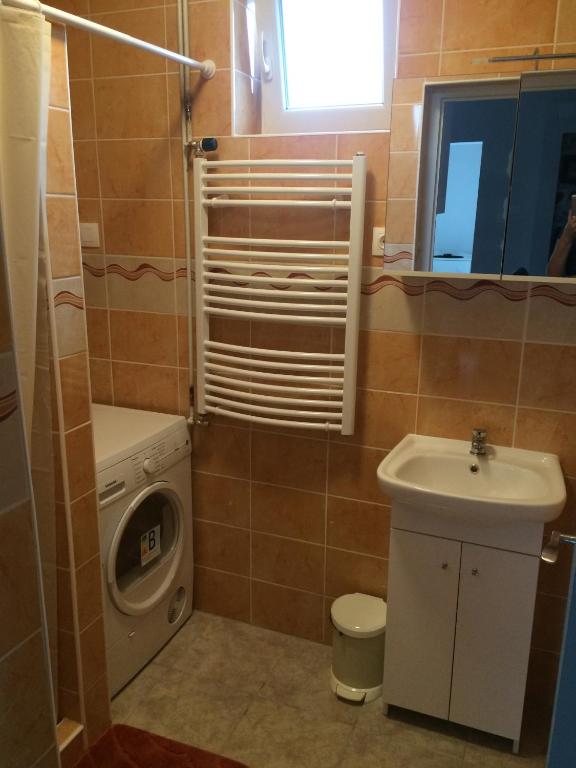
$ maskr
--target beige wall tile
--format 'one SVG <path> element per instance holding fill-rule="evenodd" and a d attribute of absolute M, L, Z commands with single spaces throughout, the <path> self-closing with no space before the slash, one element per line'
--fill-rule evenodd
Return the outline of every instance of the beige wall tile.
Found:
<path fill-rule="evenodd" d="M 401 152 L 399 153 L 391 153 L 390 160 L 388 183 L 389 197 L 399 199 L 397 198 L 416 199 L 416 193 L 419 156 L 417 152 Z"/>
<path fill-rule="evenodd" d="M 92 58 L 94 77 L 153 74 L 166 72 L 166 60 L 143 51 L 95 35 L 92 39 Z M 160 7 L 124 12 L 108 13 L 104 16 L 93 16 L 94 21 L 159 46 L 166 47 L 165 21 L 165 9 Z"/>
<path fill-rule="evenodd" d="M 64 27 L 53 23 L 51 35 L 51 67 L 50 90 L 49 102 L 50 106 L 55 106 L 65 108 L 69 107 L 68 78 L 67 60 L 66 49 L 66 31 Z"/>
<path fill-rule="evenodd" d="M 356 501 L 328 496 L 327 505 L 327 545 L 334 548 L 358 552 L 386 558 L 388 557 L 390 526 L 390 511 L 388 507 L 377 504 Z"/>
<path fill-rule="evenodd" d="M 193 97 L 195 106 L 192 116 L 192 131 L 195 136 L 232 135 L 231 84 L 230 71 L 226 69 L 217 71 L 214 77 L 209 81 L 194 73 L 192 77 L 193 89 Z"/>
<path fill-rule="evenodd" d="M 377 390 L 358 390 L 356 401 L 356 414 L 354 434 L 349 436 L 334 435 L 334 440 L 387 449 L 393 448 L 406 434 L 414 432 L 416 424 L 417 396 L 405 394 L 388 393 Z"/>
<path fill-rule="evenodd" d="M 576 414 L 552 412 L 526 408 L 520 408 L 518 411 L 515 443 L 517 447 L 540 451 L 555 453 L 559 456 L 564 472 L 570 476 L 576 476 L 576 444 L 574 440 L 574 431 L 576 427 Z"/>
<path fill-rule="evenodd" d="M 336 443 L 331 442 L 329 452 L 328 485 L 328 493 L 331 495 L 384 504 L 388 503 L 384 494 L 378 486 L 376 475 L 377 467 L 386 454 L 384 451 L 372 448 Z"/>
<path fill-rule="evenodd" d="M 140 257 L 173 257 L 172 207 L 169 201 L 119 200 L 103 200 L 104 233 L 108 255 L 119 254 Z M 126 227 L 126 221 L 131 222 L 131 227 Z"/>
<path fill-rule="evenodd" d="M 47 172 L 47 192 L 55 194 L 75 194 L 75 187 L 74 171 L 70 120 L 70 112 L 61 110 L 50 108 L 48 120 Z"/>
<path fill-rule="evenodd" d="M 17 649 L 3 659 L 0 665 L 0 690 L 11 693 L 0 698 L 0 721 L 2 725 L 0 732 L 0 752 L 5 768 L 19 768 L 26 765 L 33 765 L 48 749 L 54 741 L 53 719 L 48 686 L 48 680 L 41 635 L 39 631 Z"/>
<path fill-rule="evenodd" d="M 109 312 L 105 309 L 87 307 L 86 314 L 89 352 L 91 357 L 104 358 L 110 359 L 109 319 Z"/>
<path fill-rule="evenodd" d="M 93 402 L 113 405 L 112 380 L 112 370 L 111 363 L 107 360 L 102 360 L 90 357 L 90 376 L 92 399 Z"/>
<path fill-rule="evenodd" d="M 86 424 L 67 433 L 65 437 L 70 496 L 72 500 L 84 495 L 95 487 L 95 476 L 92 428 L 91 424 Z"/>
<path fill-rule="evenodd" d="M 86 730 L 89 745 L 93 744 L 106 730 L 110 725 L 110 712 L 108 688 L 106 678 L 104 677 L 90 689 L 86 693 L 85 699 L 86 705 Z"/>
<path fill-rule="evenodd" d="M 78 694 L 78 666 L 75 641 L 74 632 L 59 628 L 58 633 L 58 683 L 61 688 L 72 693 Z M 66 714 L 70 711 L 66 708 L 64 711 L 60 710 L 58 714 L 62 715 Z"/>
<path fill-rule="evenodd" d="M 398 56 L 398 77 L 403 78 L 419 78 L 438 75 L 440 63 L 440 58 L 439 54 L 431 53 L 430 54 L 402 55 Z"/>
<path fill-rule="evenodd" d="M 412 53 L 439 51 L 441 41 L 443 0 L 403 0 L 400 7 L 399 41 L 398 46 L 400 54 Z"/>
<path fill-rule="evenodd" d="M 446 49 L 466 49 L 496 47 L 537 43 L 553 42 L 556 7 L 556 0 L 541 0 L 537 3 L 527 0 L 508 0 L 504 2 L 497 0 L 485 0 L 482 4 L 469 0 L 446 0 L 444 15 L 444 33 L 443 44 Z"/>
<path fill-rule="evenodd" d="M 177 365 L 177 355 L 176 316 L 171 315 L 137 312 L 126 312 L 113 310 L 109 313 L 110 321 L 111 354 L 113 360 L 175 366 Z"/>
<path fill-rule="evenodd" d="M 382 597 L 386 596 L 388 562 L 384 559 L 328 548 L 326 564 L 326 592 L 328 596 L 337 597 L 343 594 L 358 592 Z"/>
<path fill-rule="evenodd" d="M 175 275 L 179 265 L 166 258 L 150 258 L 126 257 L 115 256 L 106 258 L 106 286 L 109 309 L 130 310 L 145 312 L 153 308 L 154 312 L 174 315 L 177 309 L 175 291 Z"/>
<path fill-rule="evenodd" d="M 98 198 L 100 193 L 97 158 L 96 141 L 74 141 L 74 154 L 76 170 L 76 179 L 78 196 L 81 198 Z M 84 221 L 87 219 L 80 219 Z"/>
<path fill-rule="evenodd" d="M 324 568 L 324 547 L 316 544 L 288 539 L 261 533 L 253 533 L 251 553 L 252 557 L 252 574 L 253 578 L 321 594 L 323 590 Z"/>
<path fill-rule="evenodd" d="M 101 588 L 102 578 L 100 557 L 96 556 L 76 569 L 76 581 L 77 597 L 78 619 L 80 630 L 82 631 L 98 618 L 102 613 L 102 599 Z"/>
<path fill-rule="evenodd" d="M 512 442 L 514 423 L 514 407 L 492 404 L 488 405 L 471 401 L 463 401 L 424 396 L 419 398 L 418 414 L 416 431 L 420 434 L 464 440 L 470 439 L 472 430 L 476 428 L 482 428 L 487 430 L 489 443 L 510 446 Z"/>
<path fill-rule="evenodd" d="M 252 483 L 251 504 L 252 526 L 253 530 L 319 543 L 324 543 L 325 521 L 325 495 L 258 483 Z"/>
<path fill-rule="evenodd" d="M 256 481 L 312 491 L 324 491 L 327 454 L 327 442 L 260 432 L 254 432 L 252 436 L 252 477 Z"/>
<path fill-rule="evenodd" d="M 367 156 L 366 199 L 370 201 L 380 200 L 385 201 L 387 197 L 388 165 L 390 142 L 390 132 L 385 132 L 363 133 L 342 134 L 337 137 L 337 155 L 339 159 L 349 160 L 358 152 L 362 152 Z"/>
<path fill-rule="evenodd" d="M 193 508 L 194 518 L 247 528 L 250 526 L 250 486 L 247 481 L 195 472 L 192 485 L 193 493 Z"/>
<path fill-rule="evenodd" d="M 190 3 L 189 8 L 189 30 L 190 48 L 194 53 L 194 57 L 200 60 L 209 58 L 215 61 L 218 69 L 228 69 L 230 65 L 230 5 L 228 0 L 215 0 L 208 4 Z"/>
<path fill-rule="evenodd" d="M 193 468 L 199 471 L 247 479 L 249 478 L 250 456 L 250 433 L 247 429 L 212 426 L 206 430 L 200 426 L 195 426 L 193 430 Z"/>
<path fill-rule="evenodd" d="M 246 530 L 199 520 L 194 521 L 194 535 L 195 561 L 198 566 L 203 566 L 241 575 L 248 576 L 250 572 L 250 533 Z"/>
<path fill-rule="evenodd" d="M 98 152 L 100 172 L 101 193 L 104 198 L 167 199 L 171 198 L 170 158 L 170 143 L 168 139 L 140 139 L 136 140 L 102 141 L 98 142 Z"/>
<path fill-rule="evenodd" d="M 64 429 L 69 430 L 79 426 L 90 420 L 90 398 L 88 360 L 87 353 L 84 352 L 59 360 L 64 421 Z"/>
<path fill-rule="evenodd" d="M 519 373 L 521 345 L 515 342 L 434 336 L 425 336 L 423 340 L 420 390 L 422 394 L 510 404 L 515 402 Z M 498 376 L 485 375 L 490 371 L 498 371 Z"/>
<path fill-rule="evenodd" d="M 576 286 L 570 285 L 553 285 L 532 285 L 526 335 L 527 341 L 553 342 L 564 344 L 576 344 Z"/>
<path fill-rule="evenodd" d="M 435 280 L 428 282 L 426 290 L 426 302 L 424 318 L 424 331 L 428 333 L 476 337 L 477 336 L 520 340 L 523 336 L 527 307 L 526 295 L 527 287 L 525 283 L 459 280 Z"/>
<path fill-rule="evenodd" d="M 113 361 L 112 366 L 112 376 L 114 399 L 114 404 L 118 406 L 135 408 L 170 413 L 178 413 L 179 404 L 178 395 L 178 368 L 172 367 Z"/>
<path fill-rule="evenodd" d="M 576 393 L 573 388 L 576 380 L 576 348 L 569 346 L 538 344 L 525 344 L 519 400 L 520 404 L 531 407 L 572 411 L 576 411 Z"/>
<path fill-rule="evenodd" d="M 419 335 L 373 331 L 360 331 L 359 339 L 358 368 L 358 384 L 360 388 L 385 390 L 394 392 L 417 393 L 421 339 Z"/>
<path fill-rule="evenodd" d="M 73 80 L 70 84 L 70 92 L 73 134 L 75 141 L 96 138 L 96 125 L 95 118 L 93 89 L 91 80 Z"/>
<path fill-rule="evenodd" d="M 391 127 L 390 148 L 391 152 L 408 151 L 417 151 L 421 124 L 422 110 L 422 105 L 414 104 L 416 105 L 398 105 L 393 109 Z"/>
<path fill-rule="evenodd" d="M 99 139 L 151 138 L 168 137 L 168 119 L 166 95 L 166 78 L 163 74 L 142 76 L 100 79 L 94 81 L 96 116 Z"/>
<path fill-rule="evenodd" d="M 104 622 L 102 617 L 99 617 L 83 630 L 80 634 L 80 647 L 82 662 L 82 675 L 83 683 L 86 689 L 90 688 L 99 681 L 106 669 L 106 651 L 104 635 Z"/>
<path fill-rule="evenodd" d="M 68 27 L 66 31 L 68 60 L 69 71 L 71 79 L 91 77 L 92 70 L 91 63 L 91 42 L 92 36 L 88 33 L 72 27 Z"/>
<path fill-rule="evenodd" d="M 29 636 L 40 626 L 40 608 L 38 600 L 36 575 L 34 569 L 35 558 L 30 504 L 26 502 L 20 505 L 4 511 L 0 515 L 0 536 L 2 541 L 11 543 L 0 550 L 0 570 L 3 586 L 0 592 L 0 615 L 6 617 L 0 639 L 0 657 L 4 656 L 8 651 Z"/>
<path fill-rule="evenodd" d="M 55 197 L 47 196 L 46 203 L 52 277 L 57 278 L 79 275 L 81 266 L 80 259 L 80 246 L 78 226 L 78 216 L 76 199 L 69 197 Z"/>
<path fill-rule="evenodd" d="M 198 610 L 203 610 L 230 618 L 246 622 L 250 621 L 250 580 L 244 577 L 196 566 L 194 574 L 194 603 Z"/>
<path fill-rule="evenodd" d="M 386 242 L 391 243 L 410 243 L 414 242 L 414 233 L 416 206 L 415 200 L 407 200 L 389 199 L 387 204 L 386 213 Z"/>
<path fill-rule="evenodd" d="M 71 504 L 71 515 L 73 544 L 75 566 L 79 567 L 99 554 L 98 506 L 95 491 L 91 491 L 85 496 L 78 499 Z"/>
<path fill-rule="evenodd" d="M 276 585 L 252 581 L 252 599 L 253 623 L 266 628 L 307 638 L 318 642 L 322 640 L 323 622 L 323 597 L 317 595 Z"/>

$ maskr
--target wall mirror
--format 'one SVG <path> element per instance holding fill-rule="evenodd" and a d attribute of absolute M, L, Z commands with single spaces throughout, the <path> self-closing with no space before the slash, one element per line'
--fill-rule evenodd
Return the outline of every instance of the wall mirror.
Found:
<path fill-rule="evenodd" d="M 560 278 L 576 276 L 576 72 L 527 73 L 518 78 L 453 84 L 431 84 L 425 90 L 415 248 L 415 270 L 436 273 Z M 572 205 L 575 213 L 573 220 L 569 215 Z"/>

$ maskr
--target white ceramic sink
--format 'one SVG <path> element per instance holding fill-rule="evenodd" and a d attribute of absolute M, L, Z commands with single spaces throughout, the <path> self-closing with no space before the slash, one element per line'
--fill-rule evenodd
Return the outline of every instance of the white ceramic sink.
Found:
<path fill-rule="evenodd" d="M 423 507 L 432 507 L 462 518 L 490 524 L 499 522 L 523 521 L 543 523 L 555 519 L 563 509 L 566 498 L 565 484 L 557 456 L 546 453 L 489 445 L 486 456 L 474 456 L 470 454 L 470 442 L 409 434 L 397 445 L 380 464 L 377 471 L 379 484 L 393 500 Z"/>

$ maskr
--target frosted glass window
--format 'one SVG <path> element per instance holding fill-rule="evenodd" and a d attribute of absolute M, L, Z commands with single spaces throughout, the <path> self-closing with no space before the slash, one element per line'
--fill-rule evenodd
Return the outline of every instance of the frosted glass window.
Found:
<path fill-rule="evenodd" d="M 280 5 L 284 68 L 284 90 L 285 106 L 288 110 L 329 108 L 362 105 L 382 106 L 384 100 L 384 19 L 383 0 L 363 0 L 359 5 L 346 0 L 281 0 Z"/>

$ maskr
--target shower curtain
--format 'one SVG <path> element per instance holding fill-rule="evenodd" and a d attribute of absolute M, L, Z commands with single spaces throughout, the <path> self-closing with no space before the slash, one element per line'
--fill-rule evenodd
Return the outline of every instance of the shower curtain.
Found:
<path fill-rule="evenodd" d="M 19 395 L 25 422 L 27 454 L 31 470 L 33 495 L 42 564 L 42 582 L 47 619 L 54 690 L 55 686 L 57 641 L 56 568 L 56 534 L 50 379 L 50 344 L 47 285 L 49 261 L 45 206 L 47 130 L 50 77 L 50 25 L 40 13 L 20 10 L 3 6 L 0 0 L 0 213 L 2 245 L 7 263 L 9 301 L 15 352 Z"/>

